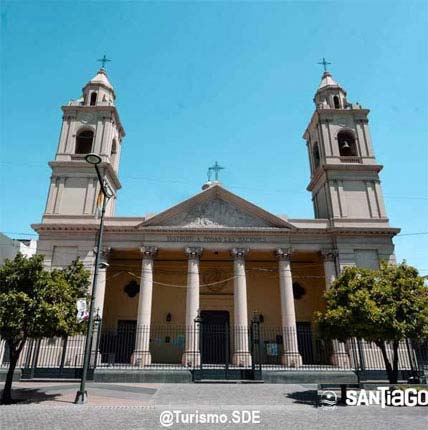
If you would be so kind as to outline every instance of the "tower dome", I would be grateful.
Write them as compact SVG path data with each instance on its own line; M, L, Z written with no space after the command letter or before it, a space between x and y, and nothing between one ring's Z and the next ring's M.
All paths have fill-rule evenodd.
M84 105L96 106L97 105L114 105L115 95L114 89L108 78L107 74L104 68L100 68L95 76L87 83L83 89Z
M347 103L346 98L346 92L336 80L332 77L331 72L325 71L322 76L321 81L314 98L314 101L317 107L323 109L342 109L346 108Z

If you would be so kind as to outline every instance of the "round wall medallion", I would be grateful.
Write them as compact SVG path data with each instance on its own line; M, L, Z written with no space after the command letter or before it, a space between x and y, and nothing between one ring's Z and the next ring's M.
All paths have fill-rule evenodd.
M203 272L202 277L203 285L210 284L215 284L213 285L207 285L207 287L210 291L214 293L218 293L222 291L227 284L227 281L220 282L226 278L226 273L220 269L214 268L210 268Z
M298 300L302 298L306 293L305 289L297 282L294 282L293 285L293 293L294 299Z
M140 287L138 283L134 280L131 280L124 288L124 292L131 298L135 297L139 292L140 291Z

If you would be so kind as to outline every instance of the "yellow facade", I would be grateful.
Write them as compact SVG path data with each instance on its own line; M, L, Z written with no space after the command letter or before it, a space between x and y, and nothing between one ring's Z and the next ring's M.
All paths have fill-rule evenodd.
M187 261L184 254L180 256L178 253L165 254L156 258L154 264L154 278L151 326L176 325L185 326L186 305ZM247 304L249 320L254 313L263 315L264 325L268 327L281 327L281 318L278 264L273 254L267 252L249 256L246 262ZM139 293L130 298L123 289L131 280L140 283L141 263L138 254L118 253L112 260L107 276L103 321L103 329L116 329L119 320L137 320ZM231 327L234 323L233 272L233 260L227 253L222 255L202 256L200 264L200 310L220 310L229 312ZM294 256L291 265L293 281L298 282L305 291L304 295L295 301L296 317L297 322L313 322L315 311L322 309L325 284L322 262L317 254L303 254ZM171 314L171 321L167 322L166 317ZM212 284L209 287L203 285Z

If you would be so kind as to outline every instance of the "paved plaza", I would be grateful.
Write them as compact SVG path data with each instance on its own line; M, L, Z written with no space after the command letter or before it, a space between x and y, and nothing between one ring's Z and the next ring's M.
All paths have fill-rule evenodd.
M257 429L394 429L411 429L416 430L428 428L428 409L423 407L411 408L388 407L384 409L378 406L361 407L339 406L332 409L317 408L315 404L316 385L247 384L89 384L88 388L90 399L87 405L74 405L73 400L78 384L62 382L40 383L15 383L15 398L31 399L9 406L0 406L0 429L29 429L34 430L64 429L68 430L149 429L165 428L178 429L204 428ZM201 423L204 414L216 414L227 422L219 423ZM193 419L193 423L174 422L179 415L181 421ZM253 418L260 423L241 423ZM164 427L160 423L161 414L164 421Z

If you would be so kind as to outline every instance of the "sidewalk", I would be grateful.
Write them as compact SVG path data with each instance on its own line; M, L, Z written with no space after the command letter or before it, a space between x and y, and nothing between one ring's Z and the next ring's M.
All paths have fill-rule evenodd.
M88 404L100 406L142 406L148 404L157 390L159 384L94 383L88 382L86 386L89 394L89 400ZM12 396L14 400L19 400L18 404L24 404L39 403L51 406L69 404L73 404L77 390L79 389L79 382L73 382L60 381L50 382L34 382L17 382L13 384L13 391ZM0 390L4 387L1 383Z
M157 429L162 428L160 423L164 414L169 420L162 426L174 429L263 429L324 430L328 429L395 430L426 430L428 426L428 407L389 407L383 409L377 406L359 407L347 407L339 406L330 410L315 407L316 385L280 384L112 384L88 383L89 402L84 405L75 405L73 402L79 383L60 382L20 382L15 385L14 396L29 400L8 406L0 406L0 429L59 430L126 430ZM183 419L189 420L189 416L208 414L225 417L226 421L206 424L179 421L175 417L176 412ZM260 417L259 423L232 423L233 415L254 412Z

